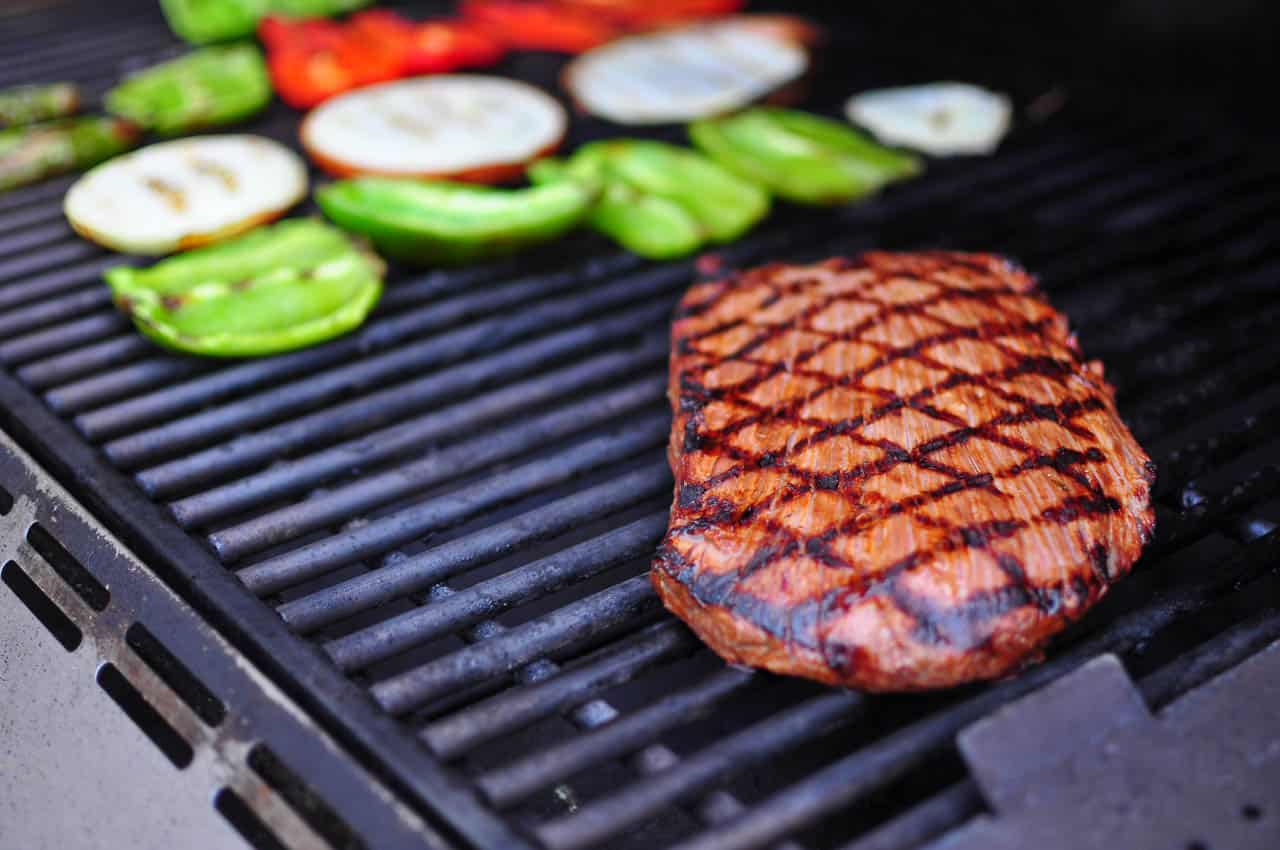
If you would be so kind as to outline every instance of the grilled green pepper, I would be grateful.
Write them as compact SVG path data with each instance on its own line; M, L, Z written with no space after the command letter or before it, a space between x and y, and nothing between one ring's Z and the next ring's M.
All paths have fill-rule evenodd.
M25 125L70 116L78 110L80 103L79 89L73 83L51 83L26 85L0 90L0 128Z
M455 264L504 254L557 237L576 226L585 215L596 193L593 187L573 180L547 186L512 190L454 182L376 177L366 177L336 182L316 191L316 200L327 216L344 228L368 236L386 255L415 264Z
M52 176L92 166L132 147L138 136L137 128L127 122L113 118L98 117L60 120L0 131L0 192Z
M213 356L253 356L271 354L311 345L349 331L361 324L381 295L383 264L335 228L315 219L291 219L235 239L171 258L148 268L116 267L104 273L118 307L130 315L142 333L162 345L187 352Z
M531 167L530 176L535 183L551 183L564 180L596 181L604 188L588 219L593 227L634 252L652 259L667 259L687 255L707 242L728 242L741 236L768 212L769 195L758 186L740 178L696 152L663 143L636 139L623 139L591 143L578 150L566 163L544 160Z
M368 4L372 0L161 0L161 7L172 29L185 40L196 45L245 38L253 34L260 19L268 14L279 14L294 17L324 17L352 11Z
M272 91L263 56L257 47L245 44L221 47L208 47L146 69L130 77L110 91L105 98L106 110L165 136L237 122L259 112L270 100Z
M922 169L917 158L876 144L842 123L803 112L761 106L727 117L694 122L688 130L695 145L725 167L764 186L778 196L798 203L818 204L837 203L873 193L887 183L916 174Z
M704 243L703 231L695 218L674 201L640 192L620 180L601 181L602 189L586 220L594 229L635 253L651 259L670 259L690 255ZM546 184L564 181L597 179L581 167L582 160L566 162L544 158L531 166L527 174L534 183Z

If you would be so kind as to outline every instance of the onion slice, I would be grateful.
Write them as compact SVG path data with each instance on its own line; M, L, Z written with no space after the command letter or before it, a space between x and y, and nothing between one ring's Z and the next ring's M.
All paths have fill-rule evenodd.
M944 82L916 86L893 88L865 92L854 96L846 104L846 115L851 122L863 126L884 143L913 149L935 156L993 153L1009 129L1012 110L1009 97L971 84Z
M381 84L353 91L326 102L308 114L301 127L302 143L314 162L324 170L341 177L362 175L449 178L479 182L496 182L519 176L528 162L555 150L567 129L567 114L559 102L541 90L524 83L500 77L461 74L431 76Z
M763 25L747 16L700 23L623 38L584 53L566 67L562 81L576 102L589 113L620 124L641 125L689 121L731 111L759 99L802 76L810 65L807 51L775 24Z
M304 197L309 183L305 164L297 154L272 139L251 135L223 135L190 138L156 144L111 160L91 170L72 186L64 199L64 211L72 227L87 239L122 252L154 255L189 249L226 239L278 217Z

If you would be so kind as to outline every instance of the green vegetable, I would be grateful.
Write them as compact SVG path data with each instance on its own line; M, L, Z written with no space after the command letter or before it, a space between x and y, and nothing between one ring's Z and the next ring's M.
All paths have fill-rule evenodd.
M753 183L745 181L696 152L663 143L636 139L620 139L587 144L566 162L543 160L529 168L530 179L537 183L552 184L565 181L596 182L604 188L588 219L593 227L630 250L651 259L666 259L688 255L707 242L728 242L740 237L768 212L769 195Z
M381 295L383 264L332 226L314 219L291 219L232 240L177 256L145 269L122 266L108 270L105 276L119 308L130 315L142 333L163 345L187 352L215 356L253 356L277 353L315 344L346 332L360 325Z
M19 86L0 90L0 128L18 126L70 116L79 109L80 99L78 88L73 83L51 83Z
M507 253L557 237L580 223L596 194L594 187L571 180L552 185L514 190L445 181L369 177L338 181L316 191L317 202L328 217L344 228L370 237L378 248L391 257L418 264L454 264Z
M92 166L132 147L138 135L137 128L120 119L99 117L61 120L0 131L0 192L48 177Z
M695 145L725 167L764 186L778 196L798 203L821 204L842 202L873 193L887 183L917 174L922 168L917 158L879 145L840 122L803 112L761 106L728 117L694 122L688 130Z
M161 0L161 7L173 31L190 43L201 44L245 38L253 35L260 19L268 14L279 14L294 17L324 17L352 11L368 4L372 0Z
M263 56L258 47L246 44L221 47L208 47L147 69L130 77L110 91L105 98L106 110L166 136L237 122L259 112L270 100L272 91Z
M588 217L588 222L594 229L635 253L651 259L670 259L685 256L697 250L704 240L703 232L697 221L676 202L637 191L621 181L607 181ZM541 184L584 178L580 167L577 174L564 162L544 158L531 166L527 174L534 183Z

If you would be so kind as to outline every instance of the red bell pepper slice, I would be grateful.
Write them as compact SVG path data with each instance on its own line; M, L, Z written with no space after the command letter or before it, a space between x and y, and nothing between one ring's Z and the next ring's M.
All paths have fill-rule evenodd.
M376 9L359 13L350 19L351 26L384 45L393 45L404 54L404 74L409 75L446 72L464 68L487 67L499 61L505 52L505 46L475 24L456 20L431 20L419 23L405 18L391 11Z
M275 89L285 102L297 108L309 108L330 97L359 86L398 78L403 75L404 55L395 45L383 45L367 34L327 21L298 21L269 17L260 24L259 35L269 48L268 66Z
M513 49L539 50L577 54L605 43L623 34L617 26L590 12L546 2L521 2L517 0L467 0L462 7L463 17L481 26L494 38Z
M730 14L740 11L744 5L744 0L555 0L558 6L581 13L608 18L629 29L641 29L660 25L691 21L703 18Z

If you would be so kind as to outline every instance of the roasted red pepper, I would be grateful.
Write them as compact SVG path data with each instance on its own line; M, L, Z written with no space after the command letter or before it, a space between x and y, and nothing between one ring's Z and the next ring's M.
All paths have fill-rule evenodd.
M389 11L373 10L355 15L345 25L322 19L297 20L280 17L266 17L259 26L259 36L268 49L268 64L277 93L288 103L298 108L308 108L349 89L406 76L489 66L499 61L506 48L475 23L451 20L414 22Z
M260 37L269 48L268 65L276 91L284 101L297 108L309 108L328 98L356 87L403 77L404 59L402 53L354 29L323 20L292 20L268 16L260 26Z
M459 20L430 20L422 22L411 21L389 10L374 9L360 13L351 18L349 25L403 56L404 75L440 73L463 69L487 67L499 61L505 52L505 46L476 24Z
M743 0L554 0L557 6L612 20L629 29L640 29L663 24L676 23L738 12L745 5Z
M605 43L623 34L624 30L610 21L591 11L548 2L521 2L517 0L469 0L462 5L463 16L481 26L494 38L513 49L540 50L576 54Z

